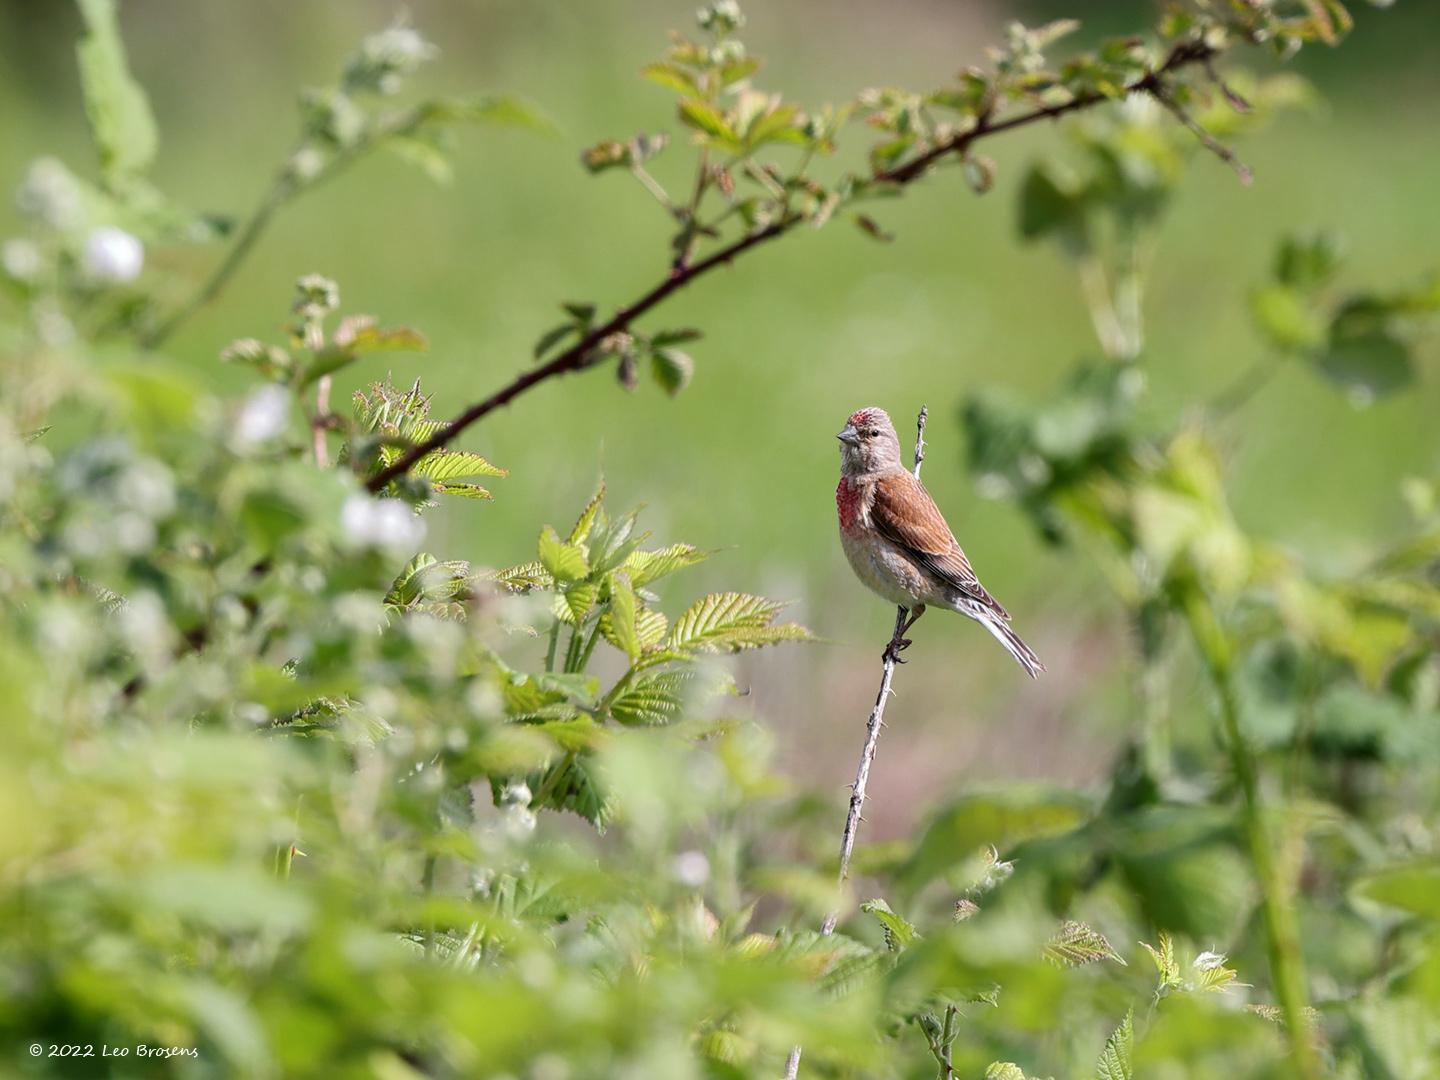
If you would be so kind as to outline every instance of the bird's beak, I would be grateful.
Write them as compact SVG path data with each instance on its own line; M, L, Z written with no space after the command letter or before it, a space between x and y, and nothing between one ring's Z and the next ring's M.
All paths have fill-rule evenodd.
M860 439L853 425L847 424L836 436L841 442L853 448L860 446Z

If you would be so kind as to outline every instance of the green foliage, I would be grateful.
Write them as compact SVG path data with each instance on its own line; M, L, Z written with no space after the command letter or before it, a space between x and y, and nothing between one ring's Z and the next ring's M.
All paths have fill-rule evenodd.
M987 65L926 93L879 88L840 108L806 108L757 87L736 4L713 2L643 77L674 95L678 130L697 153L694 181L673 197L644 167L679 139L649 134L587 150L587 170L631 173L672 220L670 289L723 246L846 214L875 239L889 234L858 207L949 161L978 194L995 184L995 165L969 144L998 126L1099 104L1065 160L1036 161L1018 184L1021 239L1056 241L1088 292L1101 352L1043 407L978 395L963 413L981 490L1014 499L1047 540L1093 556L1139 633L1133 738L1101 793L1013 785L956 793L913 835L855 852L873 897L857 906L833 885L829 808L774 769L767 731L739 708L730 655L813 638L779 603L739 589L677 597L672 578L711 554L684 542L657 542L598 489L568 528L540 526L533 550L490 550L486 567L426 551L427 513L441 494L488 501L499 466L454 444L424 453L376 497L365 486L404 454L448 429L417 382L360 367L425 351L420 332L340 313L339 287L317 274L300 278L281 341L237 340L221 357L254 373L250 391L229 401L204 388L204 369L131 353L126 338L155 340L215 295L282 204L382 146L445 178L445 134L458 122L543 123L510 97L388 105L435 49L403 24L367 38L331 83L304 95L298 145L216 275L166 318L142 245L214 238L224 228L174 207L145 180L157 146L153 117L125 62L112 3L82 0L81 80L101 165L94 187L51 160L35 164L20 193L41 269L7 279L0 370L0 678L11 689L0 772L0 895L0 1026L10 1042L191 1046L197 1057L154 1062L157 1076L772 1076L797 1042L815 1075L1182 1076L1312 1074L1316 1043L1337 1076L1423 1076L1433 1072L1437 974L1435 833L1416 791L1434 791L1440 712L1437 498L1429 480L1405 486L1417 523L1359 566L1314 565L1247 531L1226 498L1227 453L1216 426L1241 415L1244 393L1171 424L1146 400L1140 245L1151 242L1193 155L1301 95L1293 81L1217 74L1213 63L1241 41L1292 50L1343 36L1350 19L1335 1L1174 5L1157 32L1053 60L1073 22L1012 28ZM1412 386L1436 289L1335 293L1340 247L1322 234L1284 241L1250 308L1265 342L1365 400ZM670 395L691 382L693 329L637 330L573 302L533 350L542 363L577 347L632 389L645 371ZM1174 730L1164 688L1201 668L1216 700L1217 732ZM856 117L878 134L862 169L826 181L810 174ZM342 410L329 400L335 376L364 370L372 381ZM41 1057L18 1069L67 1076L66 1063ZM133 1062L102 1061L86 1075L131 1075ZM837 911L838 933L808 929Z

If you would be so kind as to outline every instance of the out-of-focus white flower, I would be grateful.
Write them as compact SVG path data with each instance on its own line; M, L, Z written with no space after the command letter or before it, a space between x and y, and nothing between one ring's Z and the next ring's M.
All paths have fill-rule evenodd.
M35 161L27 171L19 187L16 198L16 206L24 216L58 231L67 231L81 225L84 214L84 204L79 184L75 178L61 162L55 158L45 157Z
M91 231L85 241L81 261L82 267L87 276L95 281L105 283L126 283L137 278L143 268L144 256L143 244L135 237L116 226L102 226Z
M284 388L275 384L265 384L250 392L243 401L237 414L231 437L232 446L240 450L250 449L270 441L283 432L287 424L291 406L291 394Z
M436 55L438 49L412 28L402 25L396 25L365 38L359 51L347 65L345 76L346 88L350 90L368 90L388 95L398 90L404 77L412 72L421 64Z
M691 888L699 888L705 884L710 874L710 863L704 853L696 850L689 850L676 855L672 862L672 874L679 883Z
M425 525L408 504L398 499L388 498L375 499L365 495L356 494L349 497L342 507L341 524L348 540L356 546L382 548L393 553L406 554L414 551L424 539Z
M76 338L74 324L61 312L48 304L34 314L34 324L37 336L46 345L56 347L68 345Z
M537 816L531 808L532 792L528 785L523 782L510 782L502 789L498 803L502 815L503 827L506 833L515 839L522 839L536 828Z
M17 281L28 282L34 281L41 273L44 261L39 248L29 240L16 238L6 241L0 251L0 264L5 274Z

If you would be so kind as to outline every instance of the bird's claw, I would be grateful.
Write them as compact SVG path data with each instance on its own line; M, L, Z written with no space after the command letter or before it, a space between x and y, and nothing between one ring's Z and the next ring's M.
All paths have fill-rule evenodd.
M893 639L887 645L882 655L882 661L899 664L908 662L899 655L904 650L913 644L912 640L907 638Z

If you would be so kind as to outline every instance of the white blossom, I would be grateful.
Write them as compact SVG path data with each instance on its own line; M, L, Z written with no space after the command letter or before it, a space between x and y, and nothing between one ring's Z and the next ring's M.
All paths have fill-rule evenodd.
M697 850L689 850L676 855L672 862L672 874L679 883L691 888L699 888L705 884L710 874L710 864L705 854Z
M342 507L341 524L348 540L356 546L381 548L396 554L408 554L417 549L425 536L425 526L409 505L398 499L388 498L375 499L365 495L357 494L349 497Z
M143 268L144 250L140 241L128 232L113 226L102 226L91 231L85 241L81 262L86 275L98 283L126 283L137 278Z
M34 281L40 274L43 268L43 259L38 247L29 240L16 238L6 241L0 251L0 266L8 276L17 281L28 282Z
M231 437L232 445L241 450L257 447L272 440L284 431L288 422L291 405L291 394L284 388L275 384L267 384L256 388L248 394L242 403L236 417Z

